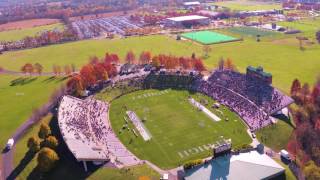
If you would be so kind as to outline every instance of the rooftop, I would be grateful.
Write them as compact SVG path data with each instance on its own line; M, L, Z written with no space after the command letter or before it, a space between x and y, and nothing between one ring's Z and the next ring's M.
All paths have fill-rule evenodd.
M246 179L254 180L258 180L274 176L283 173L285 169L268 156L265 154L260 154L256 151L252 151L247 153L241 153L238 155L232 155L217 158L210 162L209 164L200 166L187 171L185 179L188 180L196 180L200 179L204 180L217 179L240 180L248 180Z
M208 19L208 17L196 15L191 15L187 16L183 16L175 17L167 18L168 20L180 22L183 21L198 20L204 19Z

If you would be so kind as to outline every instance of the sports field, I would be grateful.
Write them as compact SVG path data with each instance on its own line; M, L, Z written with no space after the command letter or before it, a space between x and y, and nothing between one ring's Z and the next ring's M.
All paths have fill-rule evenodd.
M0 31L0 41L9 41L20 40L28 36L34 36L38 33L40 33L43 31L51 30L55 29L62 30L64 27L62 23L55 23L55 24L40 26L35 27L27 28L12 30L4 31Z
M198 31L196 32L190 32L181 34L182 37L193 40L194 41L199 42L199 43L208 45L209 44L214 44L226 42L235 41L239 39L229 36L220 33L209 31Z
M230 1L227 1L215 2L211 4L216 5L228 8L231 10L240 11L247 11L262 10L266 10L281 9L282 8L280 3L272 2L257 1L247 0L234 0Z
M238 34L242 36L257 37L255 36L260 35L262 37L270 37L280 35L281 33L269 31L256 28L252 27L247 27L243 26L245 27L236 27L228 28L227 31Z
M158 166L165 169L174 168L191 159L201 158L209 156L211 152L208 148L208 144L213 144L222 136L225 138L231 138L234 146L246 143L251 143L251 140L246 131L246 128L242 121L237 115L226 108L222 107L217 110L210 108L214 102L211 98L200 94L191 94L187 91L168 90L144 90L130 93L112 101L109 115L113 129L122 142L135 154L141 159L149 160ZM133 132L123 128L125 124L124 118L126 109L134 111L144 123L146 127L150 132L152 136L151 141L144 141L141 136L136 137ZM190 104L188 100L188 96L193 96L199 103L202 98L208 101L207 108L220 117L223 120L216 122ZM128 123L130 128L135 128L132 123ZM218 111L222 111L221 115ZM134 130L138 133L140 131Z

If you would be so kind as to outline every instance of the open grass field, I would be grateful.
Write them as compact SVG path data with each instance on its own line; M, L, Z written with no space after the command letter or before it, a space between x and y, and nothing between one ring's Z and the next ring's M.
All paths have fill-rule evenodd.
M231 27L233 28L229 28L226 30L232 32L230 33L235 33L240 35L242 36L257 37L255 36L260 35L262 37L269 37L278 36L280 33L264 30L252 27Z
M282 149L286 149L288 141L290 138L293 130L293 126L288 122L290 121L278 120L277 124L271 125L257 131L256 134L259 141L269 147L276 151L280 151Z
M280 3L264 2L260 1L242 0L234 0L232 1L224 1L212 3L214 5L216 5L228 8L232 10L239 11L245 11L262 10L267 10L280 9L282 8Z
M40 62L44 67L44 71L51 71L54 64L58 65L75 64L78 68L87 62L89 57L96 55L99 57L103 57L106 51L111 52L118 53L121 59L125 58L126 51L133 50L137 58L140 51L149 50L154 54L163 53L176 55L191 56L193 51L198 56L203 56L204 52L202 46L197 44L185 41L176 41L175 39L161 35L155 35L157 36L133 37L125 39L111 40L89 40L50 46L39 48L11 52L7 52L0 56L0 66L7 69L19 71L22 65L28 62L33 63ZM305 82L311 83L315 83L315 77L319 74L320 62L317 58L320 51L320 46L317 44L307 47L304 52L299 49L298 41L293 37L286 38L292 43L280 43L262 39L259 43L255 41L255 38L245 38L244 41L218 44L212 45L212 52L209 53L209 57L204 60L205 65L209 69L216 67L218 62L221 57L232 59L240 71L244 71L248 65L258 66L259 65L263 66L265 70L273 74L274 78L274 85L287 93L294 78L298 78ZM241 38L241 35L231 34L235 37Z
M212 44L221 43L233 41L238 40L238 39L233 37L222 34L216 32L210 31L198 31L196 32L190 32L181 34L182 37L198 42L202 44L207 44L205 45Z
M64 27L62 23L55 23L55 24L39 26L27 28L10 30L4 31L0 31L0 41L10 41L19 40L24 38L27 36L34 36L38 33L42 32L43 31L57 29L62 30Z
M1 119L0 124L1 129L0 134L0 149L2 149L10 136L11 136L20 125L28 119L32 113L33 110L45 104L48 100L51 94L55 89L60 87L63 82L58 79L55 79L51 81L48 81L48 77L40 77L36 78L28 77L20 77L9 75L0 75L0 115Z
M16 178L17 180L21 180L28 179L28 177L37 165L36 155L30 160L26 161L22 161L26 154L28 150L27 145L28 138L33 136L38 137L38 132L40 128L40 124L43 123L49 124L53 115L50 114L45 117L38 123L31 127L16 145L16 149L14 153L14 167L20 166L22 170ZM130 167L128 171L124 169L108 168L101 168L97 170L91 174L85 179L96 180L104 179L121 180L125 179L128 180L136 180L140 177L144 176L148 177L152 180L156 180L160 178L160 175L148 166L146 165L137 165L139 166ZM84 179L78 174L83 174L82 172L80 173L77 168L73 168L67 165L67 163L60 163L58 168L51 172L50 178L55 179Z
M206 149L206 145L215 143L222 136L225 138L231 138L234 146L252 142L241 119L234 113L225 107L221 107L222 115L210 107L214 102L211 98L197 93L192 95L187 91L182 91L168 89L166 90L144 90L131 93L114 100L111 104L109 117L114 131L123 143L136 155L141 159L149 160L160 167L165 169L174 168L191 159L208 157L211 153L210 149ZM124 118L126 110L124 106L129 110L134 111L140 118L145 120L144 124L153 138L149 141L145 142L141 136L136 137L131 131L121 129L125 124ZM206 115L192 106L188 100L188 96L192 96L199 101L205 98L208 102L207 108L220 117L222 120L218 122L211 119ZM149 93L157 94L150 97L144 96ZM135 128L132 123L128 123L130 128ZM230 119L227 122L226 118Z
M320 18L315 18L317 19L305 19L297 21L289 22L288 21L280 22L276 23L281 26L288 27L294 29L296 29L301 30L303 35L313 39L315 39L315 32L320 30Z

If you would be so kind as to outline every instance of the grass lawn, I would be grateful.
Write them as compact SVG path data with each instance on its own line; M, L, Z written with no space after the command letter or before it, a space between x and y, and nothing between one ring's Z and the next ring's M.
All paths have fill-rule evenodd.
M203 113L194 108L187 99L190 94L199 101L202 99L208 99L208 106L212 105L215 102L210 98L206 96L198 94L191 94L187 91L167 90L163 91L157 90L144 90L131 93L114 100L111 105L110 110L110 119L113 128L120 140L136 155L141 159L149 160L164 169L174 168L191 159L202 158L209 156L212 151L204 149L203 145L212 144L216 142L221 136L232 139L232 142L235 146L240 144L251 143L251 139L246 132L246 128L241 119L234 113L224 107L220 108L223 113L223 115L209 107L212 111L223 120L215 122ZM136 137L132 132L122 128L125 124L124 118L126 110L125 111L124 106L133 111L142 119L147 120L144 124L151 133L152 139L146 143L141 136ZM150 97L144 97L145 93L158 93ZM193 149L200 146L202 147L202 151ZM133 124L129 123L129 128L134 128ZM225 121L227 116L230 121ZM183 152L188 151L188 156ZM181 156L179 153L185 154ZM163 94L159 94L161 91Z
M281 4L279 3L268 3L259 1L241 0L237 0L233 1L226 1L211 3L214 5L216 5L228 8L232 10L239 11L245 11L262 10L269 10L278 9L282 9Z
M257 131L256 134L259 141L269 147L276 151L280 151L282 149L286 149L287 144L291 136L293 129L293 127L286 122L282 120L278 120L277 124L271 125Z
M59 23L57 23L55 24L47 25L34 27L30 28L26 28L14 30L5 31L1 31L0 34L0 41L9 41L18 40L22 39L27 36L33 36L42 31L48 30L59 29L63 29L63 24Z
M38 123L31 127L24 135L16 144L16 148L14 154L14 167L17 167L21 161L25 156L28 150L27 145L28 139L33 136L36 137L38 137L38 132L40 128L40 124L43 123L49 124L50 121L52 117L52 115L50 114L45 117ZM26 165L20 173L17 179L27 179L28 176L36 166L37 164L36 155L32 160L25 164Z
M286 21L282 22L278 22L277 24L281 26L288 27L294 29L296 29L302 31L303 35L313 39L315 39L315 32L320 30L320 18L316 18L318 19L306 19L297 21L289 22Z
M320 62L317 58L320 51L320 46L317 44L306 47L305 51L299 51L298 42L294 37L288 36L289 43L281 43L262 39L259 43L255 41L255 38L245 38L244 41L218 44L211 45L212 51L204 61L205 65L209 69L216 67L218 60L222 57L227 58L231 58L237 66L239 70L243 72L248 65L258 66L259 65L263 66L265 70L273 74L273 85L288 93L292 81L296 78L300 79L311 84L315 82L315 77L319 74ZM125 39L113 40L88 40L69 43L19 51L7 52L0 56L0 66L7 69L14 70L19 70L24 63L28 62L33 63L40 62L44 67L44 71L51 71L54 64L59 65L74 64L79 67L87 62L89 57L96 55L99 57L103 57L106 51L117 53L123 59L127 51L131 50L135 51L137 58L140 51L149 50L154 54L162 53L178 55L190 56L194 51L198 57L204 55L202 46L188 41L176 41L175 39L160 35L155 36L137 37L133 37ZM234 36L240 38L242 35Z
M58 78L52 81L47 81L48 77L40 77L36 78L30 77L21 77L9 75L0 75L0 115L1 119L0 124L1 129L0 134L0 148L3 148L7 140L23 122L27 120L30 115L31 115L33 110L39 107L47 102L52 92L57 88L59 88L62 83Z
M260 35L262 37L270 37L279 36L281 33L274 32L260 29L252 27L231 27L233 28L229 28L226 30L232 32L230 33L235 33L240 35L243 36L247 36L251 37L256 38L257 35Z

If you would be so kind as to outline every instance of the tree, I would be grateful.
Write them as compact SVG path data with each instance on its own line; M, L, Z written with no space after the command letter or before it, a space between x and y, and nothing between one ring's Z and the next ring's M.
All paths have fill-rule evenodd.
M320 31L316 32L316 38L319 44L320 44Z
M224 65L225 63L223 57L221 57L218 63L218 70L224 70Z
M194 59L196 58L196 54L194 53L192 53L191 58Z
M195 59L194 62L194 69L197 71L201 72L206 70L201 59Z
M133 52L132 51L128 51L130 52L127 52L126 58L126 62L130 64L134 64L135 62L135 56Z
M303 170L306 180L319 180L320 178L320 167L317 166L314 162L315 161L308 161L303 169Z
M83 81L83 86L86 87L90 86L95 84L97 80L95 75L93 66L92 64L88 64L84 66L83 66L80 71L81 78Z
M35 72L39 74L39 76L42 72L43 68L41 64L37 63L36 64L35 62L34 67Z
M37 152L40 150L40 142L38 138L34 137L30 137L27 142L27 147L28 147L30 152L36 153Z
M34 69L33 65L29 63L26 63L25 65L21 67L21 71L24 73L31 73L29 74L33 73Z
M84 88L81 76L80 75L76 75L72 77L70 77L72 78L68 80L67 85L67 91L71 94L75 93L76 96L81 95L81 94L84 89Z
M203 50L205 57L208 57L208 55L212 50L212 49L209 45L205 45L204 47L203 45Z
M225 63L225 68L231 70L235 70L236 68L232 60L233 59L227 58L226 62Z
M142 64L148 64L150 62L151 58L151 53L148 51L145 51L141 52L139 59L139 63Z
M47 172L51 170L55 165L59 158L57 154L54 150L53 150L49 148L45 147L40 150L40 151L37 158L38 166L39 170L43 172Z
M38 134L39 138L44 139L50 135L51 134L51 130L49 126L47 124L43 123L41 123L40 128Z
M293 96L297 94L299 91L300 93L301 88L301 84L299 80L297 79L295 79L292 83L291 89L290 93L292 97Z
M55 136L48 136L43 143L44 147L47 147L52 149L56 149L56 148L58 145L59 144L58 141Z

